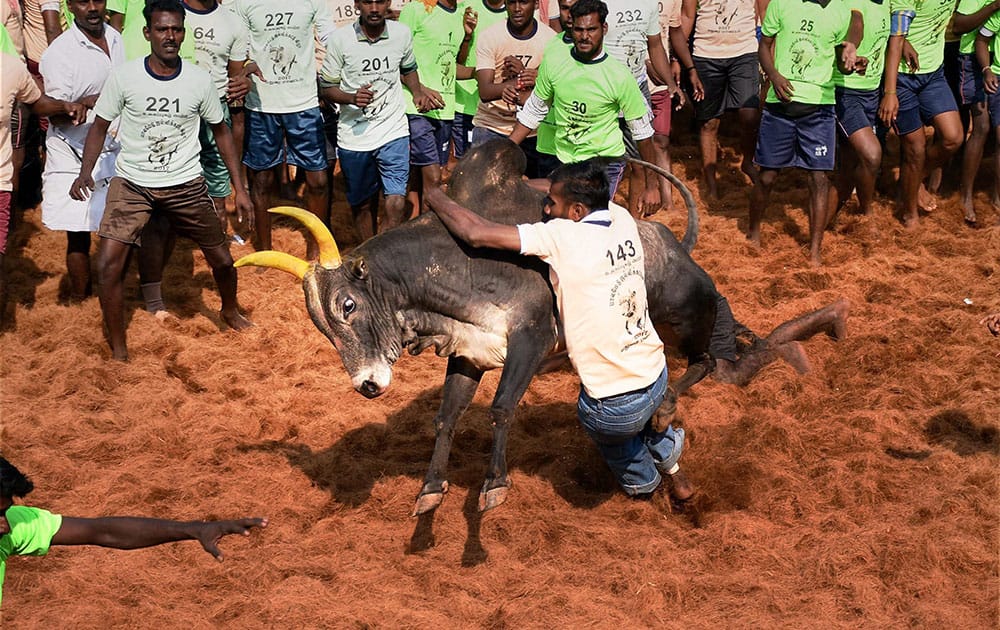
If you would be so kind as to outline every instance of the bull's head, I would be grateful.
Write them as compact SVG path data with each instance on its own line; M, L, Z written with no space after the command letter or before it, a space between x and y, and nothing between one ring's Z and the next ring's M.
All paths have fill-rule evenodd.
M268 250L246 255L234 263L236 267L251 265L280 269L294 275L302 281L309 313L314 323L336 348L351 378L354 389L370 399L383 394L390 382L392 366L401 353L400 328L393 315L371 291L365 258L354 258L344 263L331 233L318 217L302 209L284 206L270 209L269 212L290 216L302 222L320 245L319 261L311 263L282 252Z

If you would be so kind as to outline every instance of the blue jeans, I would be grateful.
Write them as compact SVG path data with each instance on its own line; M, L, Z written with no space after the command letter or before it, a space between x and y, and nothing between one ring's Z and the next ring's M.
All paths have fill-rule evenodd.
M600 399L591 398L582 388L578 400L578 414L581 424L593 440L624 491L631 496L652 492L661 482L661 471L666 474L680 458L684 441L684 431L670 426L663 432L655 432L652 427L651 418L665 397L667 385L667 371L665 367L657 380L646 388Z

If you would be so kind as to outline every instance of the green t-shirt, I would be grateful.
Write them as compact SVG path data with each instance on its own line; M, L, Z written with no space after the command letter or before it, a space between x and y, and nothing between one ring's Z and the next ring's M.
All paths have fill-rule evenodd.
M993 1L991 0L960 0L956 11L964 15L970 15L976 13ZM970 32L961 35L960 44L960 54L974 54L974 43L979 29L975 29Z
M16 47L5 26L0 23L0 53L7 54L18 58L23 59L22 53L16 49Z
M775 38L775 64L777 71L791 83L794 93L792 100L797 103L823 105L835 103L835 89L833 76L836 71L836 48L844 39L850 26L851 12L844 0L831 0L825 8L813 0L772 0L768 6L762 26L762 35ZM766 97L767 102L780 102L772 86Z
M42 556L48 553L52 539L61 527L62 517L42 509L23 506L10 506L5 515L11 530L0 538L0 603L2 603L2 590L7 559L14 555L25 555Z
M507 16L506 8L495 10L489 7L484 0L478 0L474 6L478 14L477 26L470 44L469 51L465 65L475 69L477 60L476 55L477 35L496 23L505 20ZM476 114L479 103L478 85L474 76L473 78L457 81L456 88L456 107L458 112L472 116Z
M625 155L625 147L618 121L620 111L626 120L637 120L647 114L647 104L631 72L622 64L604 53L599 59L587 62L579 60L571 54L543 57L534 89L534 95L549 104L555 127L555 154L562 163L579 162L596 156L619 157Z
M899 73L914 74L928 74L935 71L943 65L945 36L948 25L956 8L956 0L891 0L891 12L912 11L916 13L909 27L907 39L918 55L920 68L914 73L905 62L900 62Z
M842 74L839 69L835 71L834 78L836 85L858 90L877 90L881 84L884 66L886 45L890 31L890 14L887 0L876 2L872 0L846 0L847 6L852 10L860 11L864 21L864 35L857 52L858 56L866 57L869 61L865 75L854 73L847 75Z
M541 154L556 155L554 115L551 109L540 124L536 132L536 148ZM569 56L569 52L573 45L572 39L568 39L565 34L558 34L547 43L543 53L543 59L552 58L559 55Z
M990 68L995 75L1000 76L1000 12L995 12L984 24L981 29L982 35L990 37L990 48L992 59Z
M404 6L400 14L399 22L409 27L413 34L413 46L421 81L425 87L438 91L445 103L444 108L423 113L426 117L441 120L453 120L456 109L456 73L457 55L464 36L464 13L467 3L460 0L454 10L446 9L439 3L429 9L423 2L415 1ZM409 89L404 87L407 114L418 114Z
M124 16L121 34L124 46L126 60L131 60L150 55L150 45L143 33L143 29L146 25L143 10L147 0L107 0L106 7L108 11L119 13ZM179 53L182 58L194 61L196 57L195 42L193 37L187 32L185 38L181 45Z

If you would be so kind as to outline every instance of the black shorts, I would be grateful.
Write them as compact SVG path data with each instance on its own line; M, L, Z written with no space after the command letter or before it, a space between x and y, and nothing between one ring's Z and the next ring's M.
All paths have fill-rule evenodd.
M697 121L702 122L720 117L726 110L745 108L759 108L760 73L757 53L748 53L734 58L717 59L693 56L693 61L699 77L703 85L705 96L702 101L694 101Z

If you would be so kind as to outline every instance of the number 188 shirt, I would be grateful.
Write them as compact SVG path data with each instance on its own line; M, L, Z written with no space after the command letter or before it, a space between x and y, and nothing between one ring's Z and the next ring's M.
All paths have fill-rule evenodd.
M644 271L644 254L636 222L624 208L612 203L609 210L596 210L580 221L553 219L544 223L518 225L522 254L538 256L550 266L550 280L555 291L569 356L588 395L595 398L605 398L647 387L657 379L665 365L663 346L649 319Z

